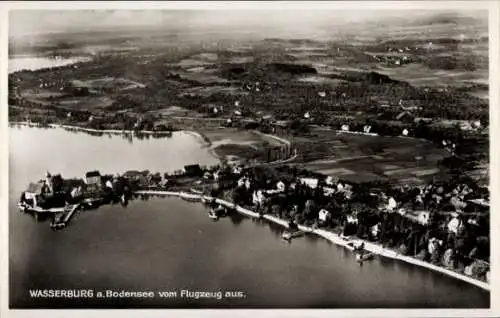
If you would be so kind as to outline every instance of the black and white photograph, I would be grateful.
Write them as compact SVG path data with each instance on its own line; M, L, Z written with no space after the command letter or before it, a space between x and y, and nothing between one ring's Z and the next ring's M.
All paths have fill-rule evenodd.
M2 213L6 232L6 306L8 310L41 309L491 309L493 283L492 238L490 164L491 11L495 2L480 2L466 7L449 0L434 9L431 3L389 1L378 6L310 5L299 1L278 6L265 2L233 4L229 1L210 6L198 1L175 6L114 8L112 1L71 8L70 3L8 8L4 43L5 113L5 192L8 209Z

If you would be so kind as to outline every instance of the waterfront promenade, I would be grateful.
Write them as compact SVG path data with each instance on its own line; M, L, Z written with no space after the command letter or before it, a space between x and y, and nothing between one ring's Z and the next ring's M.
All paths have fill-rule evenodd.
M364 242L366 250L377 255L406 262L418 266L427 268L474 285L490 292L490 284L471 277L422 261L412 257L402 255L393 250L381 246L361 239L348 240L343 238L339 235L330 231L310 227L302 225L298 225L298 229L321 237L337 245L351 249L350 243L354 242L359 243ZM258 213L242 207L230 202L220 199L202 195L183 192L163 191L155 191L142 190L134 192L137 194L147 195L170 196L178 197L182 199L193 200L198 200L200 201L204 198L208 200L213 200L217 203L252 218L262 218L279 225L288 228L288 223L284 220L274 216L264 214L262 216Z

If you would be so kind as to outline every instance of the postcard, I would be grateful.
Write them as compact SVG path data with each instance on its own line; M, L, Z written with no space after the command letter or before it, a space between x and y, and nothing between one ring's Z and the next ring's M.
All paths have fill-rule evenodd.
M494 218L495 166L494 143L489 144L497 126L498 92L489 88L499 83L493 69L498 66L498 4L494 2L230 2L76 2L7 3L2 5L3 24L2 133L3 138L2 227L3 258L2 310L9 316L67 315L66 310L77 310L76 315L150 315L186 315L343 316L494 316L494 288L498 264Z

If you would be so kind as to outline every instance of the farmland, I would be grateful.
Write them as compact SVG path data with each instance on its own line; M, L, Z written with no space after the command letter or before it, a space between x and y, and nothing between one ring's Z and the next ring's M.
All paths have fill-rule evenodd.
M443 177L447 170L443 167L439 167L439 162L449 155L445 150L437 147L429 142L412 138L372 136L344 134L329 130L312 130L309 137L304 136L293 138L301 154L297 166L328 175L334 175L353 182L374 181L379 180L408 183L422 183L430 178L438 176Z
M431 33L420 23L404 25L399 31L378 27L358 32L355 38L333 36L328 39L316 38L312 39L233 34L215 40L219 35L214 33L206 37L201 33L171 33L158 30L134 30L115 38L112 32L73 35L55 34L52 45L14 43L9 47L11 54L27 54L85 56L87 60L71 65L34 71L21 71L10 74L10 121L22 121L45 114L44 121L117 129L133 129L138 122L143 122L142 128L183 129L198 131L214 144L214 150L224 156L235 155L248 159L260 157L264 149L276 145L259 137L246 134L246 129L270 129L264 122L282 120L294 122L296 127L287 132L300 154L295 164L328 174L340 175L353 179L411 180L416 182L446 173L446 169L440 164L447 154L439 144L443 138L465 139L464 134L477 134L457 130L458 122L481 122L481 131L477 135L484 140L489 122L487 37L483 31L486 25L474 20L467 20L475 29L457 28L457 23L438 19ZM335 134L342 124L349 124L352 130L360 131L364 125L371 125L374 132L392 137L374 137ZM431 140L434 144L415 139L397 137L407 127L411 136ZM467 149L484 155L488 148L472 146ZM426 126L418 123L417 118L429 118L433 122ZM233 120L235 128L221 127L229 119ZM238 122L247 119L255 121L252 125ZM457 151L464 149L459 141ZM99 120L89 121L91 115Z

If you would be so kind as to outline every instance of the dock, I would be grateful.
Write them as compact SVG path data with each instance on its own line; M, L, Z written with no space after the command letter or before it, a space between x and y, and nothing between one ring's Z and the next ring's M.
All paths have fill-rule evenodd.
M51 227L54 229L61 229L66 227L78 209L81 205L80 203L70 206L66 207L64 211L64 212L54 219L51 223Z

